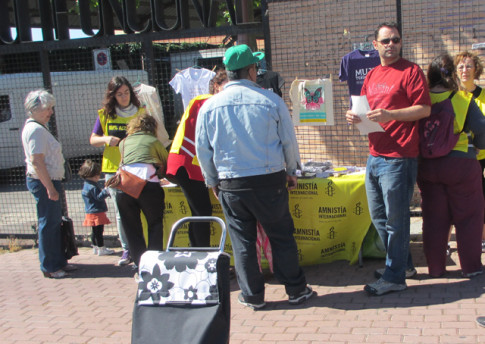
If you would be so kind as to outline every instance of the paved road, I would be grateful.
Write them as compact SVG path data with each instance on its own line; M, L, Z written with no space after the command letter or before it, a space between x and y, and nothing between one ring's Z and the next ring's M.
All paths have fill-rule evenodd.
M485 275L469 280L460 277L456 251L448 260L449 273L443 278L431 279L427 277L421 242L412 242L412 249L418 272L417 278L408 282L409 290L380 297L369 297L362 289L364 284L373 281L373 271L383 265L383 260L365 260L362 269L342 261L328 264L305 267L308 281L313 285L317 295L305 304L295 307L288 304L283 287L268 276L266 292L267 308L256 312L243 307L236 301L239 290L235 281L231 281L231 344L282 343L302 344L333 343L485 343L485 329L474 323L477 315L485 315ZM116 344L131 343L131 316L136 289L131 268L114 266L117 256L94 257L88 248L80 248L80 255L70 260L80 268L67 279L53 280L44 278L38 269L37 250L30 249L0 255L0 343L7 344L87 343ZM153 343L164 343L162 337L154 339Z

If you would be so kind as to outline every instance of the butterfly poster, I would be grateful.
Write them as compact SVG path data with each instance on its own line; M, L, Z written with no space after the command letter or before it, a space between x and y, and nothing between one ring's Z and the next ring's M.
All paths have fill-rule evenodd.
M330 79L303 80L295 79L292 84L290 90L290 98L292 102L293 114L293 121L295 125L308 125L312 126L327 125L334 125L333 103L332 84Z

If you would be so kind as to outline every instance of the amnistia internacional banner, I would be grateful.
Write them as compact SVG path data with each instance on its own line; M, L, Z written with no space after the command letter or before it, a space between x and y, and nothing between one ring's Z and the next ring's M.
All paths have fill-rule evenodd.
M346 260L353 264L357 263L360 248L371 223L367 202L364 183L364 173L359 173L337 177L325 178L299 179L297 188L291 191L289 197L289 208L292 215L295 227L294 236L298 245L299 257L301 265L312 265L340 260ZM165 195L164 226L164 241L166 245L172 225L182 217L191 216L190 209L186 200L180 188L176 186L164 187ZM174 242L174 246L189 247L188 224L178 231ZM216 224L211 223L211 246L219 246L220 230ZM213 210L213 215L224 219L222 208L210 191ZM262 266L267 268L268 262L265 258L265 252L268 256L271 251L267 249L265 242L260 242L262 261ZM232 256L232 249L229 236L227 237L224 250Z

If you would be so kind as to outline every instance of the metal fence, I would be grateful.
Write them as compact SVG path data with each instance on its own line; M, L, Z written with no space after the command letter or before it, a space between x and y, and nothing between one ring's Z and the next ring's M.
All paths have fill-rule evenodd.
M84 216L84 205L81 195L83 182L77 174L79 168L86 158L101 162L103 148L90 146L89 139L99 111L102 107L103 99L108 82L114 75L123 75L134 85L140 83L155 86L159 95L166 129L172 139L183 112L183 106L180 94L176 94L169 83L176 73L190 67L205 68L211 70L221 66L226 44L239 34L257 34L262 37L262 22L245 25L220 27L215 29L203 28L177 31L144 33L60 41L26 43L0 46L0 238L11 236L35 239L37 223L35 201L25 187L25 165L21 137L21 133L26 117L23 102L29 91L41 88L50 88L56 99L55 114L49 123L50 129L55 132L62 145L64 156L68 159L73 170L73 179L63 184L68 215L73 219L77 235L89 235L91 227L82 227ZM108 198L108 216L113 223L105 227L105 236L117 236L113 206Z

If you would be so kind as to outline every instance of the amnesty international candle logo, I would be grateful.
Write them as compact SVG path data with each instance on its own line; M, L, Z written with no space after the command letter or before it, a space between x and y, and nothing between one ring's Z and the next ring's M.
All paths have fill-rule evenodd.
M352 211L355 215L362 215L364 212L364 208L362 206L360 201L356 203Z
M294 218L298 218L298 219L302 217L303 216L303 212L300 208L300 204L295 204L292 211L292 215Z
M325 192L328 196L333 197L335 194L335 188L334 184L332 180L329 180L326 187L325 188Z
M335 229L332 225L332 227L330 227L327 237L327 238L332 240L335 239L336 231L335 233Z
M188 213L187 208L187 206L186 206L184 201L180 201L179 204L179 210L180 214L185 215Z

